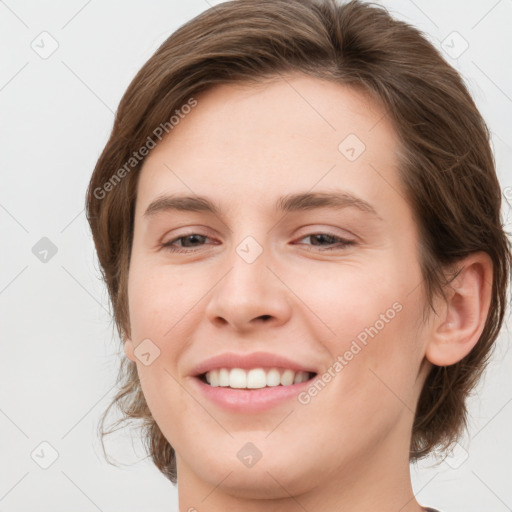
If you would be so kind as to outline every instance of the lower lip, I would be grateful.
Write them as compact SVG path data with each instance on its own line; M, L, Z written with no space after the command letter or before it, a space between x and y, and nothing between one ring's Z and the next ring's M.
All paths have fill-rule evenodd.
M279 386L248 390L246 389L235 389L227 387L212 387L195 376L193 380L200 391L207 398L215 404L230 411L246 413L251 412L257 412L270 409L297 397L298 394L312 384L316 376L314 378L304 382L287 386Z

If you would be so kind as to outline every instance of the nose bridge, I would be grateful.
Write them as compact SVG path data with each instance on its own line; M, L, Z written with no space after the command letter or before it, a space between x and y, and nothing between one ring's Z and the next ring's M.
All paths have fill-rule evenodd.
M272 267L272 252L268 249L253 236L249 235L244 237L238 244L233 246L232 252L228 258L228 270L212 291L212 295L207 308L207 315L212 322L221 318L234 326L241 328L250 324L252 320L271 317L276 322L284 322L289 315L289 302L286 297L286 289L267 266Z

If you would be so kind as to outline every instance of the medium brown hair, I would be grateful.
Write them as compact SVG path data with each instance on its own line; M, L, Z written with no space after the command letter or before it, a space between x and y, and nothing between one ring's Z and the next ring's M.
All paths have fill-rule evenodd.
M392 18L383 7L352 1L340 6L332 0L234 0L212 7L182 26L167 39L137 73L120 102L111 135L95 167L88 189L86 209L104 279L107 285L120 338L130 337L127 288L138 174L144 159L129 162L134 152L148 143L159 126L168 126L170 117L193 97L217 84L238 83L256 84L294 71L360 89L382 104L396 131L401 145L399 175L419 229L421 245L418 256L424 279L425 303L432 308L434 295L442 294L449 282L446 271L467 255L482 250L490 256L493 264L492 300L485 327L475 347L462 361L447 367L433 366L421 392L414 420L410 452L411 460L420 459L435 448L448 449L467 426L465 401L487 363L504 318L511 262L510 245L500 220L501 193L489 140L489 131L460 76L416 28ZM115 427L130 419L143 420L145 445L155 464L174 484L177 480L175 452L154 421L141 389L135 363L122 357L118 377L119 391L101 419L101 437L118 429L103 430L105 418L114 405L124 414Z

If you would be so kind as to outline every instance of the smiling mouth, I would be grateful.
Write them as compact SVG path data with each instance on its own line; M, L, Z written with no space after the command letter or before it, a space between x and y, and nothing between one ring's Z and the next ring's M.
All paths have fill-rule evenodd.
M218 368L196 376L203 383L212 387L222 387L234 389L251 390L266 388L291 386L312 380L317 374L314 372L298 371L282 368L255 368L248 370L237 368Z

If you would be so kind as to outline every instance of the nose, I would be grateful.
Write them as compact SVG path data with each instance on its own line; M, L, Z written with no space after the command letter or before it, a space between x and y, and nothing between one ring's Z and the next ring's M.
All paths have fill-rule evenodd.
M275 327L282 325L288 321L291 316L292 305L289 288L284 284L284 280L274 268L265 250L251 263L234 250L229 269L212 289L209 302L206 307L206 315L209 321L219 327L229 326L238 331L248 331L263 325Z

